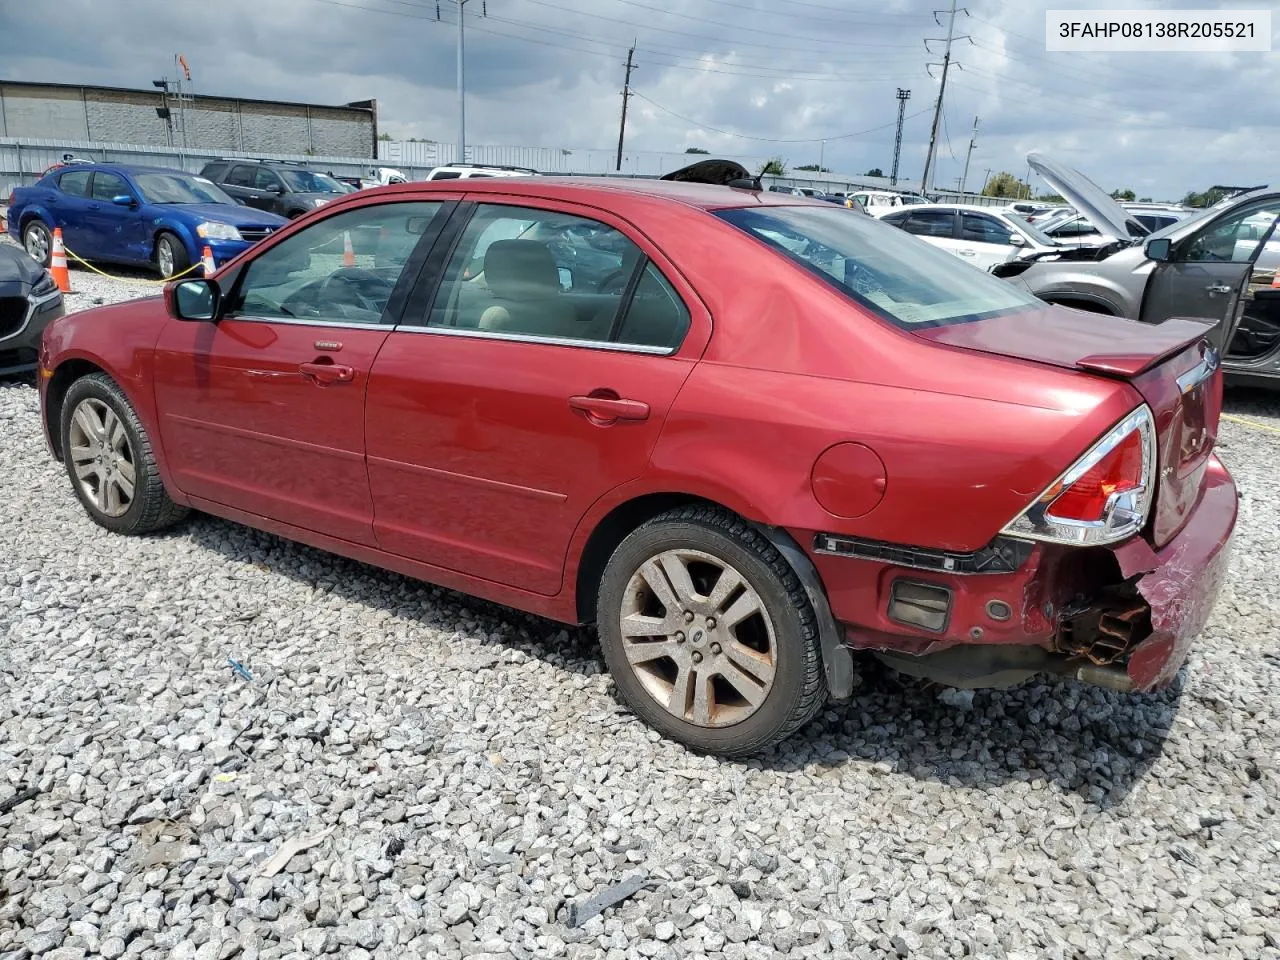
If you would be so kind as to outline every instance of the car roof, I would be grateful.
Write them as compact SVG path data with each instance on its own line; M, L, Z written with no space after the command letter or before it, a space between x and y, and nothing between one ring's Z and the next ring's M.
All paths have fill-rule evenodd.
M906 205L902 208L904 212L935 209L956 210L967 212L977 212L990 214L996 216L1002 215L1007 211L1002 207L994 207L972 204L926 203Z
M160 174L189 173L179 168L152 166L138 166L105 162L90 162L86 163L67 164L49 172L52 176L67 172L73 172L77 170L98 170L128 174Z
M814 198L761 190L754 190L711 184L653 179L564 177L553 175L515 177L454 179L438 181L415 181L375 189L391 195L399 193L442 192L492 193L501 195L522 194L532 198L572 201L606 207L620 195L664 201L706 210L754 206L810 206L823 209L830 208L831 204Z

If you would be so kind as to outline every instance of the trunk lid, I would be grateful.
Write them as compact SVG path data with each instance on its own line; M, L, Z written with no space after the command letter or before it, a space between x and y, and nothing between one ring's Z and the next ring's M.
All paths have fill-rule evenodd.
M914 331L916 336L939 344L1125 380L1137 390L1154 414L1157 439L1156 496L1150 528L1153 545L1162 547L1182 528L1199 499L1208 460L1215 445L1222 402L1222 378L1218 353L1205 339L1214 324L1194 319L1173 318L1157 325L1050 305L1044 309Z
M1083 174L1035 151L1027 154L1027 162L1060 195L1074 205L1104 237L1114 241L1130 242L1133 236L1145 236L1149 231L1113 200L1109 195Z

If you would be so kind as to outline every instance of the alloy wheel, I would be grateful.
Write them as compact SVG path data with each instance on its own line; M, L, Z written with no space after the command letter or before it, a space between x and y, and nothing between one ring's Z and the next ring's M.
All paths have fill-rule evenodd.
M103 401L88 397L78 404L72 415L69 434L69 452L76 476L85 494L101 513L108 517L120 517L128 511L134 500L136 479L135 458L124 425L114 411Z
M49 256L49 243L47 235L41 229L30 229L26 232L25 241L25 249L32 258L41 264L46 262Z
M628 582L620 614L621 637L629 666L648 694L673 716L701 727L723 727L746 720L763 704L773 686L777 651L774 625L759 594L733 566L703 551L675 548L658 554L641 565Z
M171 241L167 238L161 238L157 247L157 264L162 277L167 278L171 277L175 271L175 256Z

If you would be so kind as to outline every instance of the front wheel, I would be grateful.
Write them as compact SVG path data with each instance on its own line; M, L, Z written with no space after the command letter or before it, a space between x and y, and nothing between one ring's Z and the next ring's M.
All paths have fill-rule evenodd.
M168 527L184 517L187 510L171 501L160 478L148 433L118 385L104 373L92 373L72 383L63 400L60 437L65 467L75 492L89 516L98 524L116 533L142 534Z
M604 655L621 697L639 717L666 735L700 751L727 756L749 755L783 740L809 721L827 700L816 618L799 578L774 546L741 518L713 507L687 507L667 512L646 523L623 540L605 568L596 618Z
M155 262L157 271L163 278L168 279L187 270L191 263L190 258L184 245L175 235L167 232L162 232L157 236L155 248Z

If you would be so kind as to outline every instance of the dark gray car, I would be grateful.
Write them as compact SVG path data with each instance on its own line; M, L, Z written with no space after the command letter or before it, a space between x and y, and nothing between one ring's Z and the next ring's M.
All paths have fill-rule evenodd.
M40 342L45 327L64 312L62 296L49 272L18 247L2 244L0 248L0 376L29 372L37 367Z
M326 174L313 171L292 163L243 159L225 159L207 163L201 171L201 175L217 184L240 203L293 219L351 191L342 184Z
M1232 380L1280 388L1280 300L1261 285L1271 283L1267 253L1280 215L1280 190L1264 188L1247 193L1146 236L1133 237L1133 216L1082 174L1033 152L1027 162L1099 229L1107 242L1100 247L1022 258L997 266L991 271L1051 303L1154 323L1174 317L1201 318L1210 326L1209 339L1224 353L1223 368Z

